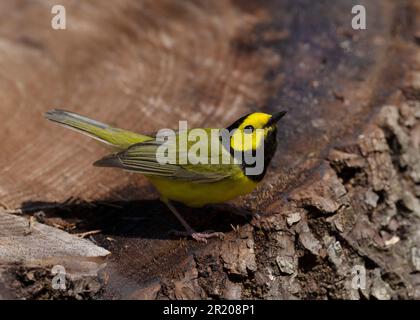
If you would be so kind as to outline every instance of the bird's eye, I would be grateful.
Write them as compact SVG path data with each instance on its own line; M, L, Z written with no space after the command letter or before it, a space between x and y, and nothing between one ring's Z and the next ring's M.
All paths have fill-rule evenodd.
M254 131L254 127L252 125L248 125L244 127L244 131L245 130L251 133Z

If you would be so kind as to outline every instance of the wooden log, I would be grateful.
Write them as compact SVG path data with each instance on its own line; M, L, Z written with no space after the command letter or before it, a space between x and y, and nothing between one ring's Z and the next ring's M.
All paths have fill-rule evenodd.
M36 220L0 212L0 264L20 263L27 264L48 260L55 257L58 262L59 258L96 257L103 257L109 254L110 252L102 248L95 245L90 241L67 233L63 231L35 221Z
M351 29L351 0L327 2L275 0L263 1L102 1L85 2L61 1L67 10L67 30L51 30L50 2L17 1L1 3L0 54L1 119L0 200L7 207L32 213L38 205L64 204L46 211L46 223L52 224L52 219L77 220L77 232L103 230L94 239L110 252L101 297L110 298L320 298L410 298L418 296L418 189L418 83L419 55L415 40L419 9L414 1L361 1L369 14L369 28L361 33ZM106 152L85 138L46 122L41 114L53 107L66 108L114 125L143 133L176 126L180 119L197 126L224 126L251 110L275 111L281 107L290 111L279 131L279 149L267 176L257 191L232 203L232 207L190 210L183 208L186 217L198 230L215 229L226 233L225 239L204 245L168 236L169 229L180 228L145 179L131 174L94 168L89 165ZM367 286L362 290L352 288L353 266L362 266L366 272ZM259 214L261 219L245 219L234 214L241 210ZM71 196L92 204L65 202ZM31 291L26 293L28 297L45 298Z

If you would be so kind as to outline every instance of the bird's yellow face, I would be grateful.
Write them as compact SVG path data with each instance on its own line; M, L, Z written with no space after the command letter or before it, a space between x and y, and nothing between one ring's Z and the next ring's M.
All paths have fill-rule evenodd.
M277 130L277 122L286 112L281 112L280 114L272 115L259 112L252 113L238 120L227 129L231 130L236 129L231 136L231 140L230 147L237 151L249 151L258 149L264 142L268 142L275 143L275 141Z

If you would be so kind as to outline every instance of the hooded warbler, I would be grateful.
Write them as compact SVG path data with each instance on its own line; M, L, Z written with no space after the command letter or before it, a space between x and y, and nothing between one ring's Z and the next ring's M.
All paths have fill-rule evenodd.
M277 148L277 123L287 112L282 111L272 115L260 112L250 113L240 118L225 129L203 128L195 137L203 136L211 142L202 149L200 161L190 156L196 140L189 138L195 129L174 131L174 139L164 138L157 135L144 135L113 127L72 112L55 109L45 113L45 118L98 140L110 149L112 153L95 162L94 166L107 167L114 167L143 174L148 178L161 195L161 199L175 215L186 230L186 234L199 241L205 241L209 238L222 235L217 232L196 232L182 217L171 201L180 202L191 207L201 207L207 204L220 203L251 192L264 177L268 166ZM171 161L167 161L169 152L175 150L175 155ZM254 170L257 166L256 161L262 161L259 170ZM251 164L246 159L256 160ZM181 146L181 140L186 143ZM166 160L159 159L159 155ZM258 157L258 152L262 157Z

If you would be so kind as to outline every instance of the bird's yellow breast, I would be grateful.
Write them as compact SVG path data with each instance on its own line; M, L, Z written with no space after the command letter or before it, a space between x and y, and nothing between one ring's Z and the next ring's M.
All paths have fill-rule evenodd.
M249 179L244 175L211 183L199 183L187 181L172 180L161 177L148 177L151 182L156 188L162 196L164 198L180 202L190 207L201 207L207 204L218 203L228 201L238 196L247 194L254 190L258 183Z

